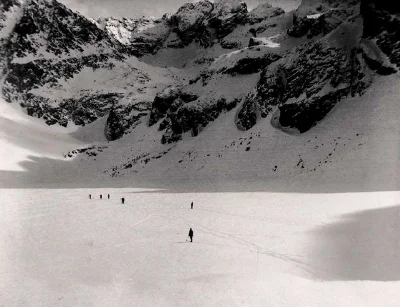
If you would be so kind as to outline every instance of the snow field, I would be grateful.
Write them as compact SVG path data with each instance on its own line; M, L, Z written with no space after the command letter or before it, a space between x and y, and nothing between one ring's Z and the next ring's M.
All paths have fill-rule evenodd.
M400 275L365 279L363 274L377 268L382 272L399 272L392 268L391 257L383 257L379 263L375 257L382 244L390 248L379 254L398 255L400 248L398 242L399 224L393 210L400 196L398 192L329 194L229 193L195 193L179 194L166 191L129 189L34 189L18 190L1 190L0 220L2 225L0 259L0 302L7 306L397 306ZM355 232L340 233L347 228L348 214L358 221L358 229L373 229L363 234ZM333 265L332 259L340 259L343 267L354 267L361 270L345 273ZM354 245L347 260L341 258L343 240ZM194 243L185 241L190 226L194 231ZM326 236L326 230L333 227L335 231ZM120 197L126 197L125 205L120 204ZM190 201L194 201L194 209L190 210ZM358 218L365 214L369 215L368 219ZM105 199L109 192L111 200ZM366 259L375 262L372 266Z

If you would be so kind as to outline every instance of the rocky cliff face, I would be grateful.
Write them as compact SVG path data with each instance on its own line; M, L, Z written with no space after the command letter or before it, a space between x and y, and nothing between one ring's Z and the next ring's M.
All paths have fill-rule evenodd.
M108 108L101 98L99 103L89 103L97 98L88 96L84 103L69 103L65 101L55 106L50 99L37 94L33 91L45 85L51 88L59 86L62 81L70 79L84 69L112 68L111 60L122 60L125 56L123 47L117 44L113 44L103 32L82 16L75 13L56 1L34 0L26 2L18 8L19 12L13 21L15 24L8 36L4 38L3 51L5 55L5 60L3 96L10 102L19 101L23 107L27 108L28 114L43 117L49 125L57 122L65 126L68 121L87 123L104 114ZM88 113L88 117L76 116L83 113ZM73 119L79 117L78 121Z
M359 0L330 1L328 0L319 1L313 0L304 0L294 14L293 19L293 26L288 30L288 34L295 37L299 37L306 36L310 38L321 35L325 35L335 29L341 24L350 18L358 15L360 2Z
M349 96L362 95L378 75L396 74L400 65L399 6L389 1L362 0L330 1L304 0L296 12L286 13L281 9L262 4L250 12L244 2L236 0L203 1L183 5L176 13L157 19L122 19L106 18L90 21L53 0L2 1L0 8L1 69L4 83L2 94L10 102L18 102L30 115L43 118L47 123L65 126L72 122L78 125L86 125L103 116L109 116L104 129L107 140L115 140L135 131L137 124L145 122L162 132L161 142L165 144L196 136L223 113L236 112L235 123L239 130L248 130L268 117L274 127L290 133L304 133L321 121L339 101ZM164 62L174 55L188 58L179 70L149 65L164 56Z
M70 121L78 125L84 125L108 114L110 109L121 102L129 103L136 100L130 98L135 91L139 96L146 92L145 84L152 81L146 66L131 67L132 51L119 41L110 39L109 35L86 18L72 11L56 1L40 0L30 0L13 6L8 10L16 12L2 24L9 27L8 35L4 35L1 51L4 55L4 59L2 72L4 76L2 94L8 102L18 102L30 115L42 118L50 125L57 123L66 127ZM96 85L99 80L103 85ZM159 74L151 68L152 73ZM166 75L163 71L159 75ZM160 82L165 85L166 80Z
M377 47L388 57L389 61L400 68L400 3L394 1L382 0L384 1L363 0L361 3L361 14L364 20L363 37L368 40L376 43ZM376 65L380 66L385 65L384 60L375 58L376 59L371 59L377 61Z
M388 11L381 10L379 14L371 14L378 11L372 2L362 4L360 13L360 2L352 1L333 3L328 3L312 1L304 1L294 15L293 26L288 29L288 35L296 37L306 36L310 41L291 50L280 60L266 68L262 73L258 83L256 89L247 96L238 114L237 125L240 129L247 130L253 127L259 120L268 116L272 112L276 112L272 119L272 124L278 128L288 131L303 133L310 129L325 117L338 101L346 97L363 94L373 81L373 71L383 75L396 73L396 61L398 34L395 30L396 21ZM390 23L382 26L383 19ZM384 50L388 43L392 46ZM370 32L371 27L376 31Z
M160 49L170 34L171 30L169 26L167 16L160 19L146 18L136 19L122 18L124 19L108 18L101 18L93 22L101 29L104 30L113 41L116 41L128 47L130 53L136 56L141 56L145 54L151 54Z

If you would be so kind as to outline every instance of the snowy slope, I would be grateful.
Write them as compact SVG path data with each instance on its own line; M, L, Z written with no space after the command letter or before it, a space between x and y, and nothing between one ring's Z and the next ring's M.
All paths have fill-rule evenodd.
M69 131L60 127L56 128L51 128L41 121L22 113L16 105L9 104L1 99L0 104L0 157L1 155L0 166L0 170L14 170L23 171L24 169L20 163L33 157L45 157L63 160L63 153L71 149L71 147L82 146L84 143L70 136L68 132L71 132L72 126Z
M26 173L21 177L14 177L13 173L3 173L1 186L64 185L110 186L115 185L164 186L172 188L232 190L245 188L244 182L252 189L294 191L319 191L390 190L398 188L398 152L397 148L399 133L397 122L400 110L396 102L399 94L399 80L397 75L390 77L380 77L364 96L345 100L339 103L327 118L311 131L300 135L288 134L274 127L274 119L272 114L265 120L246 132L236 130L233 119L234 112L225 113L196 137L186 134L182 142L163 145L159 141L163 132L156 126L148 128L146 120L138 125L135 130L116 141L107 143L97 143L86 153L72 155L75 159L62 161L39 159L34 162L26 164ZM80 135L86 135L85 141L90 143L90 135L94 135L92 142L102 141L89 130L98 128L95 123L84 127Z
M140 132L129 135L119 142L136 143L131 147L136 157L148 153L149 155L132 163L133 158L124 158L124 151L119 157L117 143L111 152L120 166L118 170L128 180L133 177L143 178L148 177L153 180L176 177L176 181L185 180L195 180L216 182L249 180L256 179L275 188L274 182L281 183L285 190L285 182L309 189L328 188L338 188L351 190L352 186L364 189L376 189L380 187L386 189L396 189L398 184L398 172L395 166L399 157L397 148L399 133L397 119L400 111L396 103L399 92L399 80L397 76L389 79L381 79L365 96L344 101L337 106L329 117L312 131L301 135L289 135L274 128L267 120L247 132L240 132L235 129L232 122L232 113L225 114L211 128L207 128L195 138L188 137L184 142L168 146L153 145L161 133L154 131L141 136ZM165 150L172 148L168 155L155 160L157 147ZM126 168L129 162L134 165L130 168ZM298 178L306 178L300 183ZM104 159L109 159L105 152ZM119 161L127 161L122 165Z

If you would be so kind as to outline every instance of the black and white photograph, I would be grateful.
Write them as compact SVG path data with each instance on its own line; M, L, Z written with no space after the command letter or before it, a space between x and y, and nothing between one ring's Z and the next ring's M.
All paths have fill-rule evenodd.
M0 0L0 306L13 307L384 307L400 307L400 1L393 0Z

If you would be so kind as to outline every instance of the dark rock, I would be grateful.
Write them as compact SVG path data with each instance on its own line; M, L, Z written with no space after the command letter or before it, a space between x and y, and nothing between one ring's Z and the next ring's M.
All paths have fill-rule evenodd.
M113 141L122 137L124 133L123 124L122 126L122 121L118 113L113 109L112 108L108 116L107 120L105 133L107 140L112 141Z
M285 104L279 107L280 111L280 116L279 121L282 126L287 127L295 128L301 133L305 132L312 128L315 124L323 119L335 105L339 101L341 97L346 94L343 90L343 93L330 93L324 96L318 97L314 97L310 99L291 104Z
M240 130L244 131L248 130L254 126L255 124L256 126L259 111L258 110L258 105L260 104L256 103L256 97L255 97L248 96L245 100L243 105L238 113L236 123L237 128Z
M114 105L112 109L110 110L105 128L105 135L108 141L112 141L117 140L137 126L148 113L149 107L146 103L136 103L138 104L118 105Z
M301 37L306 36L310 38L320 35L326 35L335 29L347 19L357 14L359 5L359 0L324 0L320 1L304 0L295 12L293 16L293 26L286 31L290 36L297 37Z
M208 24L210 27L215 29L217 37L221 38L225 36L231 32L236 28L238 24L245 24L247 16L247 6L245 3L238 0L225 1L223 0L218 0L214 2L214 10L212 11L208 20Z
M280 59L281 57L280 55L273 53L269 53L259 58L242 58L232 67L223 71L223 73L231 74L232 75L237 73L242 74L251 74L259 72L272 63Z
M288 58L283 58L273 68L267 67L262 73L255 92L248 96L238 114L237 124L239 129L249 129L257 123L258 116L265 118L275 107L279 106L280 112L279 122L283 126L297 129L301 132L305 132L325 117L328 113L339 100L349 95L362 94L369 85L370 80L366 75L361 56L356 47L351 50L337 48L319 42L306 44L291 51L292 56Z
M223 98L221 99L209 102L209 103L200 105L188 104L182 104L178 109L167 113L167 117L165 121L168 125L162 127L166 130L162 138L162 143L172 143L182 139L182 133L191 132L191 135L195 137L211 122L215 120L223 112L227 112L233 109L237 105L239 101L235 100L228 102Z
M174 29L177 34L183 43L183 45L187 45L196 39L201 43L199 44L207 46L210 44L210 35L205 24L205 20L209 17L214 8L214 4L207 0L205 1L201 1L194 3L187 3L180 7L178 11L169 18L170 24Z
M282 9L278 7L273 7L269 4L267 3L263 3L258 6L248 13L246 18L247 23L251 24L255 24L274 17L279 16L285 13L286 12Z
M198 95L191 93L183 92L182 94L181 92L180 99L182 100L186 103L188 103L196 100L200 97Z
M237 42L227 41L223 39L222 39L220 43L222 48L227 49L236 49L240 47L240 44Z
M378 47L372 49L374 49L375 50L370 50L373 48L368 48L368 42L371 46L374 43L370 41L364 41L364 44L361 45L361 49L363 57L364 60L370 69L376 72L381 75L388 75L396 73L397 71L394 67L390 66L382 59L384 56ZM379 52L380 57L375 53Z
M391 63L395 64L398 68L400 66L400 19L394 15L400 13L400 4L396 1L391 1L385 0L381 1L373 0L361 0L361 14L364 20L363 37L366 38L375 40L377 45L388 57Z
M180 95L181 94L181 90L179 88L171 86L172 87L168 87L161 92L157 94L153 102L149 120L149 126L153 125L166 115L166 114L170 107L174 102Z

